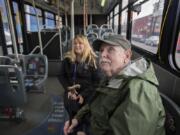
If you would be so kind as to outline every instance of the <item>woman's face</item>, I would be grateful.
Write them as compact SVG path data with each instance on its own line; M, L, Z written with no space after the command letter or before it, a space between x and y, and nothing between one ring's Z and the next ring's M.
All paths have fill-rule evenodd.
M74 43L74 48L75 54L80 55L83 53L84 49L84 44L81 42L77 40L75 40Z

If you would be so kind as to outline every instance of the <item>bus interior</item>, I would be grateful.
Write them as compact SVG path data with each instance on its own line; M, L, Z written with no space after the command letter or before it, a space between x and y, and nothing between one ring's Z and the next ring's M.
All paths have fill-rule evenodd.
M64 123L68 118L63 102L63 98L64 88L57 78L62 75L61 66L64 55L71 47L72 39L78 34L82 34L86 36L91 44L98 38L103 38L108 35L113 34L119 34L125 37L131 42L133 54L133 59L143 57L152 60L159 83L159 91L166 111L169 119L166 135L180 135L180 0L0 0L0 135L63 135L63 127Z

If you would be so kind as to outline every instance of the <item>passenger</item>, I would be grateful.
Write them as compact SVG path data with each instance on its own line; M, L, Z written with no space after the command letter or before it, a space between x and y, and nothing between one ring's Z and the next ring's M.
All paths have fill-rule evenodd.
M154 72L153 66L151 62L142 58L138 59L131 63L131 55L132 55L130 42L119 35L110 35L103 40L99 39L94 41L93 45L96 50L100 51L100 58L99 65L103 72L104 72L108 79L103 82L97 90L97 94L93 100L90 104L83 107L81 109L73 119L71 124L69 124L69 121L66 121L64 128L65 135L69 134L81 121L86 114L90 113L90 129L91 135L165 135L164 125L165 119L165 113L158 90L158 82Z
M95 92L95 85L98 84L99 77L98 75L96 61L96 57L97 57L90 45L87 38L85 36L81 35L77 35L74 40L74 44L72 46L72 50L71 50L65 55L65 59L63 60L62 73L64 73L60 76L60 80L65 90L64 97L64 101L65 107L66 109L69 114L70 118L74 116L81 107L82 106L90 101L93 96ZM81 130L81 126L80 125L77 129L77 130Z

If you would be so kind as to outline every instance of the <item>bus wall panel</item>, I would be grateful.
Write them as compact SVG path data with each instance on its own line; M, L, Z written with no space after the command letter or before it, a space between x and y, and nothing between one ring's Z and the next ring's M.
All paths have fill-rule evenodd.
M174 85L175 87L175 81L176 77L172 74L166 70L159 66L155 64L154 63L154 68L158 79L159 81L159 90L166 95L172 99L173 99L174 87L175 89Z
M179 107L180 105L180 78L176 78L175 86L174 97L173 97L176 103L178 103Z

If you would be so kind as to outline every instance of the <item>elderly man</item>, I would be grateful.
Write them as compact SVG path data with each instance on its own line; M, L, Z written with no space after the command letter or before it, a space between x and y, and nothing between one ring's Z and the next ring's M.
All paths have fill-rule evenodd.
M65 124L64 129L64 133L66 134L70 133L73 129L81 120L86 114L90 113L90 134L93 135L165 135L164 125L165 117L165 112L157 88L158 82L153 69L152 63L151 63L143 58L141 58L131 63L131 45L128 40L119 35L111 35L103 39L97 39L93 44L94 49L100 52L100 56L99 65L101 69L107 77L100 85L100 87L95 91L97 91L96 95L91 103L83 107L77 114L70 125L68 121Z

